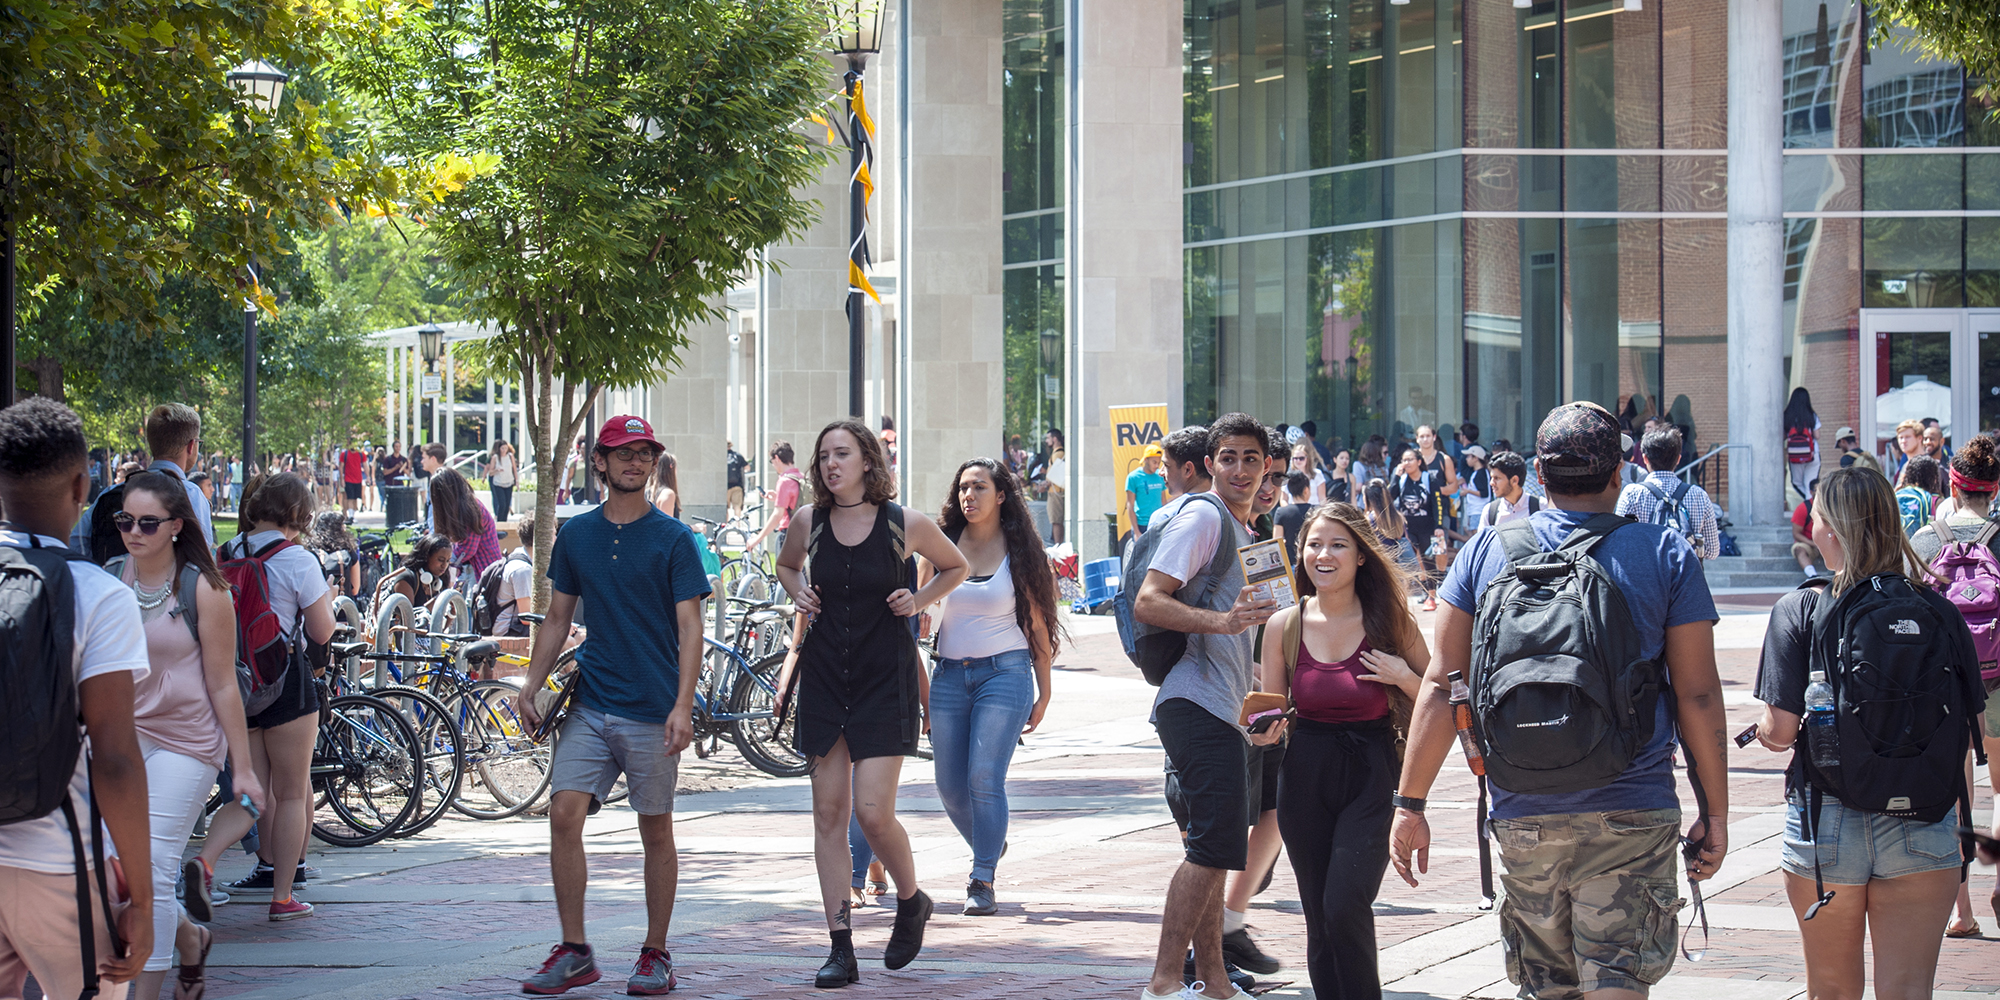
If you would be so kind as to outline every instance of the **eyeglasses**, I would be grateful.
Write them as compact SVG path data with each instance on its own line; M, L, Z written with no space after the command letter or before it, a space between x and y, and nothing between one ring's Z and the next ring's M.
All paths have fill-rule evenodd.
M628 448L615 449L610 453L611 457L620 462L651 461L655 453L651 448Z
M113 515L112 519L115 526L121 533L130 534L135 532L148 536L156 535L162 524L171 519L152 516L137 517L121 511Z

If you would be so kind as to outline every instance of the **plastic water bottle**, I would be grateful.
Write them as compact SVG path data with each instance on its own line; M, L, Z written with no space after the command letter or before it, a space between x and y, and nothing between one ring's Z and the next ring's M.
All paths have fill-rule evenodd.
M1451 684L1449 700L1452 709L1455 728L1469 767L1475 775L1483 776L1485 772L1483 756L1473 729L1473 721L1468 685L1459 671L1452 671L1447 675Z
M1813 764L1823 771L1837 769L1840 763L1838 751L1834 693L1823 671L1815 670L1809 674L1809 681L1804 697L1809 747Z

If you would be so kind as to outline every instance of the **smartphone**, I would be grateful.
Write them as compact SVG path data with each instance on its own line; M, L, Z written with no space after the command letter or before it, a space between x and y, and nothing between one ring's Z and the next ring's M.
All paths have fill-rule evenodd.
M1753 724L1740 733L1735 738L1735 743L1738 748L1744 748L1757 739L1758 733L1757 725Z
M247 793L243 793L239 796L238 805L248 813L253 821L261 819L261 812L253 803L250 797Z
M1254 734L1261 734L1268 731L1280 721L1292 718L1294 713L1290 710L1282 711L1272 710L1254 715L1247 731Z

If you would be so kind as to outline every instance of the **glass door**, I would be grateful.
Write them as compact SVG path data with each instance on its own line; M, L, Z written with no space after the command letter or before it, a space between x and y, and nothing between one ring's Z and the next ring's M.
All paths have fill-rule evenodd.
M2000 311L1980 310L1968 312L1969 337L1975 349L1973 358L1974 376L1969 385L1973 398L1970 408L1976 421L1973 425L1979 432L2000 430Z
M1884 460L1885 470L1893 470L1898 463L1895 427L1904 420L1935 418L1942 424L1949 442L1955 430L1977 425L1980 419L1975 392L1980 380L1973 351L1965 312L1958 310L1896 310L1864 310L1862 314L1862 349L1859 353L1861 411L1856 422L1864 444ZM2000 365L2000 321L1995 321L1992 339L1996 367ZM1995 416L2000 419L2000 405L1995 405Z

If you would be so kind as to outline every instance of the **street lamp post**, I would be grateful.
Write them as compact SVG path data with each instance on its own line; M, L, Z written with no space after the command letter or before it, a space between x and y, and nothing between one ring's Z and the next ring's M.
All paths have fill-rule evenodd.
M868 55L879 53L883 6L882 0L839 0L834 4L836 29L839 40L835 54L847 58L848 69L844 76L848 115L848 136L851 149L850 188L850 271L862 272L867 262L866 231L866 191L862 182L869 140L856 109ZM864 291L850 279L848 292L850 413L859 416L865 412L865 318Z
M436 363L442 353L443 329L433 322L428 322L417 329L419 350L425 365L421 387L425 410L423 425L426 430L430 430L435 420L436 397L429 391L428 382L435 372Z
M247 476L249 467L257 461L257 427L258 419L257 378L259 373L257 278L253 261L246 265L249 294L245 298L244 327L242 453ZM261 60L249 60L226 74L226 81L239 92L247 102L267 115L276 114L288 77L286 73ZM12 340L10 335L7 350L11 356ZM8 271L12 270L10 257Z

